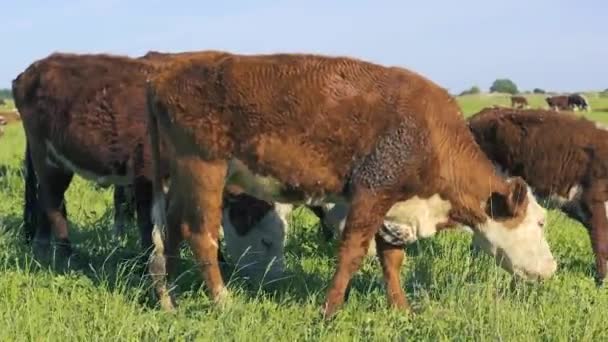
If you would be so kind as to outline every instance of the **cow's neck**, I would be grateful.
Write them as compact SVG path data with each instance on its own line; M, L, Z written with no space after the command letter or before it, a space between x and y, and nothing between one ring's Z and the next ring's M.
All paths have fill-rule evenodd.
M470 132L464 127L452 127L443 134L444 143L438 145L438 157L440 168L439 192L452 203L451 219L457 222L472 226L484 222L487 218L483 211L483 207L493 191L503 192L506 187L506 182L496 174L492 165L475 142Z

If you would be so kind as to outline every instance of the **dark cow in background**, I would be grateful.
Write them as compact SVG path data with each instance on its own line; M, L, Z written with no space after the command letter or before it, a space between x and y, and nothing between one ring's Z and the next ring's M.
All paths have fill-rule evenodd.
M477 141L489 158L495 162L500 169L512 176L519 176L525 179L538 197L547 200L548 205L556 205L569 216L579 221L588 229L596 260L597 278L602 281L607 275L608 243L608 222L607 218L608 196L608 131L589 120L569 114L557 116L550 111L540 110L515 111L507 109L496 109L488 108L469 118L468 124Z
M167 216L163 184L167 179L156 171L154 178L154 250L149 269L162 306L169 310L175 308L164 275L175 276L177 249L183 239L189 242L212 299L221 302L228 293L217 264L218 241L223 188L234 184L253 196L270 202L318 204L328 202L348 204L349 210L338 253L338 264L326 298L324 314L330 318L342 303L350 279L358 269L371 240L384 222L396 226L419 223L432 227L458 222L472 226L480 246L509 271L528 279L548 278L556 271L556 265L543 233L545 210L539 206L521 178L506 179L498 175L473 138L454 99L443 89L416 73L397 67L390 68L350 58L289 54L257 55L231 55L215 60L204 57L175 61L172 66L152 77L148 93L153 161L157 161L163 148L171 152ZM376 238L376 246L383 270L389 304L406 311L409 307L400 280L400 269L404 256L404 249ZM410 201L417 202L416 210L411 210Z
M524 108L528 106L528 102L526 98L523 96L511 96L511 106L513 107L520 108Z
M0 99L0 105L6 105L6 101L4 99Z
M556 111L563 110L567 110L571 109L569 102L568 96L560 95L561 96L556 96L548 97L545 99L550 108Z
M591 108L588 101L583 95L579 94L572 94L568 96L568 104L571 109L577 108L580 110L590 111L592 109Z

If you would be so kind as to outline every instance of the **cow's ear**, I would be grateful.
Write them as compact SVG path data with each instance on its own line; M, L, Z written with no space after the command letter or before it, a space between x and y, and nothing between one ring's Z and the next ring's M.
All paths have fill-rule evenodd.
M528 202L527 193L528 190L527 185L524 180L520 177L514 177L509 184L509 192L507 196L507 205L511 216L516 216L525 210Z
M505 193L499 192L493 192L490 197L487 204L486 209L487 214L494 218L503 219L519 216L525 211L528 202L527 193L527 185L521 177L514 177L509 182Z

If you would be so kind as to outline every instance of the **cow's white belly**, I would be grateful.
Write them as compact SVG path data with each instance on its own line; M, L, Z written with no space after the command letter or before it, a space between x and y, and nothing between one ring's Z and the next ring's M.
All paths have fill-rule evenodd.
M54 145L50 141L46 141L47 151L52 157L52 159L47 156L46 162L49 166L68 169L70 171L88 180L93 181L103 186L116 185L126 186L132 184L133 174L128 172L126 175L113 174L105 175L101 175L89 170L84 169L79 167L68 158L57 151ZM57 165L56 161L57 161L62 165Z

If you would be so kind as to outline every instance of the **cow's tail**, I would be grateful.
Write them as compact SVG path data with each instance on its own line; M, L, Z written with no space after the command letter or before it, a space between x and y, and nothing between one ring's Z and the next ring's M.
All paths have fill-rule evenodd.
M38 183L36 174L34 170L29 143L26 138L26 144L24 156L24 170L23 174L25 183L23 216L24 224L23 229L26 242L29 243L33 240L38 222ZM31 65L24 71L19 74L12 82L11 86L12 96L15 103L15 106L19 113L25 113L21 115L23 121L28 119L27 111L24 105L35 92L39 85L40 81L40 74L38 70L38 62Z
M167 285L167 281L166 260L164 250L164 244L167 226L166 201L163 189L163 179L161 171L161 157L159 131L156 109L154 105L154 91L148 79L146 86L146 98L148 118L148 131L151 154L151 160L153 176L153 194L152 218L153 224L152 239L154 248L151 254L149 264L149 270L153 283L154 289L159 300L161 306L164 310L171 311L175 309L174 300L170 294Z
M24 225L24 234L26 242L29 243L34 239L37 225L38 215L38 184L37 177L34 170L30 150L29 144L26 142L24 161L25 197L23 213Z

